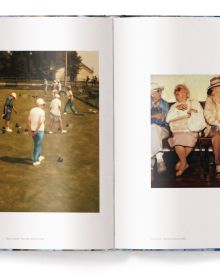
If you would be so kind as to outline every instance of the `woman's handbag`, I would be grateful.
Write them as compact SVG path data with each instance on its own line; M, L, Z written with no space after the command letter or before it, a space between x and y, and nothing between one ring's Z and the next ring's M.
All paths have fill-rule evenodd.
M178 132L183 132L188 130L188 126L187 121L188 120L187 116L183 116L183 117L170 121L169 125L170 127L170 129L173 133Z
M207 125L205 121L204 114L203 116L203 111L200 110L200 111L196 109L200 109L197 107L202 105L198 104L200 103L196 104L192 100L190 101L191 105L192 110L193 109L195 109L199 112L191 112L191 116L188 118L187 122L189 130L193 132L198 132L203 130ZM194 103L194 107L193 104L193 102Z

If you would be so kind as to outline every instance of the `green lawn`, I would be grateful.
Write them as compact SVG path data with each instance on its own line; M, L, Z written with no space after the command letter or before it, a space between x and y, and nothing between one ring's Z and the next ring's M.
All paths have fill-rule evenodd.
M79 111L85 114L77 116L70 113L63 116L63 121L64 127L68 130L68 134L59 134L57 127L54 134L45 134L43 145L43 154L46 158L42 165L37 167L32 166L32 161L31 163L33 143L32 138L24 131L27 127L27 120L30 109L35 106L36 95L44 98L44 91L20 90L14 90L18 97L14 104L18 112L17 116L13 111L11 126L13 133L0 133L0 168L1 172L0 189L0 211L15 212L25 212L29 211L36 212L99 212L99 113L95 114L89 113L89 106L75 99L75 105ZM0 90L0 105L3 111L4 100L12 90ZM49 92L45 98L46 104L46 128L48 127L50 96ZM22 128L18 134L15 126L17 122ZM66 97L63 96L61 99L63 107L65 105ZM58 157L63 157L63 162L57 162ZM4 126L4 121L1 119L0 127Z

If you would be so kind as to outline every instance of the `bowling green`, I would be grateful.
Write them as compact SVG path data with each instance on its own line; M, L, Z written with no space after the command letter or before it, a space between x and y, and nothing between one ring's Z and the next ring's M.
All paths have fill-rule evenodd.
M0 90L0 105L2 113L5 99L11 91L16 92L18 97L14 104L18 112L16 115L13 111L11 123L12 133L4 133L4 130L0 130L0 212L99 212L99 113L93 113L90 106L76 99L75 100L75 106L81 114L75 115L70 112L62 117L64 128L68 132L65 134L61 134L56 124L53 135L46 133L43 141L42 152L45 158L41 165L34 167L32 164L32 159L33 141L26 131L28 115L31 108L35 107L36 98L41 97L45 99L46 103L46 130L48 130L49 112L49 105L52 98L50 91L45 97L43 91L6 89L8 90ZM66 97L61 96L62 110L66 101ZM4 126L4 120L0 119L0 127ZM21 127L17 129L16 124Z

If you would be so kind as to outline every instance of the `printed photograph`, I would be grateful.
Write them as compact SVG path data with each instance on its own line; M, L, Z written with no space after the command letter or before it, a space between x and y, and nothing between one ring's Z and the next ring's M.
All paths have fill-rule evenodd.
M220 187L220 74L218 75L152 75L151 78L151 188L199 188Z
M0 51L0 103L2 108L0 130L0 168L1 172L0 189L0 212L99 212L99 55L97 51L8 51Z

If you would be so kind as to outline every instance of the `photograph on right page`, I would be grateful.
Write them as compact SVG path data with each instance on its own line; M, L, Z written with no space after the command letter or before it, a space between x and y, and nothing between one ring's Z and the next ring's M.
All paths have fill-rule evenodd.
M220 75L212 74L208 75L152 75L151 78L151 180L151 188L197 188L220 187Z

